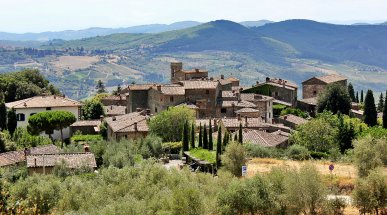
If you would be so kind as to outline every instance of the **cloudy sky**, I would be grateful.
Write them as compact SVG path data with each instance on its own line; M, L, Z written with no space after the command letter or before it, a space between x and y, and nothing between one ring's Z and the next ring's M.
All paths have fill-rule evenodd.
M291 19L309 19L320 21L342 23L364 21L374 22L387 21L387 0L0 0L0 31L13 32L30 32L53 31L72 29L81 29L91 27L126 27L136 25L156 23L172 23L177 21L192 20L204 22L220 19L226 19L236 21L256 20L265 19L276 21Z

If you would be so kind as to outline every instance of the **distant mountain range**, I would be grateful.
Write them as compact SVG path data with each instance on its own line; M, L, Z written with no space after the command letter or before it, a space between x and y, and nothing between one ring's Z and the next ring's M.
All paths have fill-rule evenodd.
M98 27L79 30L69 30L54 32L28 33L24 33L20 34L14 33L0 32L0 40L7 41L47 41L56 39L69 40L73 40L86 38L98 36L103 36L120 33L160 33L168 31L178 30L193 27L204 23L193 21L183 21L170 24L156 24L142 25L124 28L100 28ZM248 21L239 23L247 27L257 27L262 26L268 23L272 23L272 21L266 20L261 20L259 21Z

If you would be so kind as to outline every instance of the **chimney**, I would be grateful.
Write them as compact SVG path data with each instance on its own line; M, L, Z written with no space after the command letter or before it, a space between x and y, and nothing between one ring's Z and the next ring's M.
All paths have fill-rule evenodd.
M122 101L122 96L120 94L119 99L120 97L120 101Z
M222 73L221 78L222 79L224 79L224 75Z
M84 147L84 151L85 153L89 153L90 152L89 147L89 145L85 144Z
M114 109L113 108L112 104L110 107L110 110Z
M213 77L210 77L210 80L213 81L214 80Z
M239 114L237 114L238 121L241 121L241 115Z
M54 99L56 99L56 95L54 95Z
M150 109L146 109L146 113L145 111L146 115L150 116L149 115L151 114L151 110Z
M116 117L114 115L112 118L112 121L116 121Z
M256 81L256 85L259 85L259 81Z
M140 108L136 108L136 112L141 112L143 110Z
M266 82L270 82L270 78L268 77L266 77Z
M282 82L283 88L285 88L285 83L287 82L283 81Z
M284 119L285 120L287 120L287 116L285 114Z
M134 129L136 133L138 130L138 123L136 121L134 124Z
M161 91L161 85L158 85L156 86L158 91Z
M198 73L199 71L200 70L196 68L195 71L196 72Z

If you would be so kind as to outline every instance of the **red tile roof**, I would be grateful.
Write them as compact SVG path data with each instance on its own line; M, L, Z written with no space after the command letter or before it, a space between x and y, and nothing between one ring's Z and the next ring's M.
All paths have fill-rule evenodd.
M83 105L79 102L66 97L49 95L51 96L37 96L13 102L7 103L6 102L6 107L9 108L20 109L31 108L35 108L56 107L78 107Z
M272 133L268 133L264 131L255 130L249 129L243 129L243 141L244 143L248 143L260 145L264 147L274 147L276 146L287 142L289 138L285 136Z
M147 116L142 115L142 113L138 112L134 112L127 114L113 117L109 117L105 119L105 120L113 132L126 132L135 131L135 123L137 123L137 131L148 131L149 129L146 122L149 117Z
M0 167L12 165L25 161L25 154L24 150L20 150L18 151L13 151L2 153L0 155ZM58 153L60 149L56 146L51 144L50 145L46 145L42 146L34 147L27 150L27 153L32 154L37 154L54 153Z

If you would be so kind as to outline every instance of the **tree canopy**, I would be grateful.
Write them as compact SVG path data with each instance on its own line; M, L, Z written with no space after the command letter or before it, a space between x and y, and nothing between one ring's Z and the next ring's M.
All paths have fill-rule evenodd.
M337 84L330 84L332 85L328 85L325 91L319 95L318 99L317 110L319 113L324 111L325 110L331 111L331 112L335 114L339 112L348 115L351 107L351 99L349 94L347 88L341 85Z
M44 131L48 134L52 134L54 130L60 130L61 132L61 136L62 142L63 144L63 129L69 126L75 122L76 121L76 117L71 112L65 111L46 111L48 112L43 112L35 114L28 119L30 131L32 131L32 133L39 133Z
M94 99L90 100L86 100L83 106L82 107L82 118L86 120L95 119L100 119L100 117L105 115L103 104L97 99Z
M178 106L176 107L171 107L167 110L161 112L149 121L150 132L157 135L162 138L166 142L174 142L181 141L183 132L183 126L185 122L193 123L195 119L195 114L193 110L185 106Z

